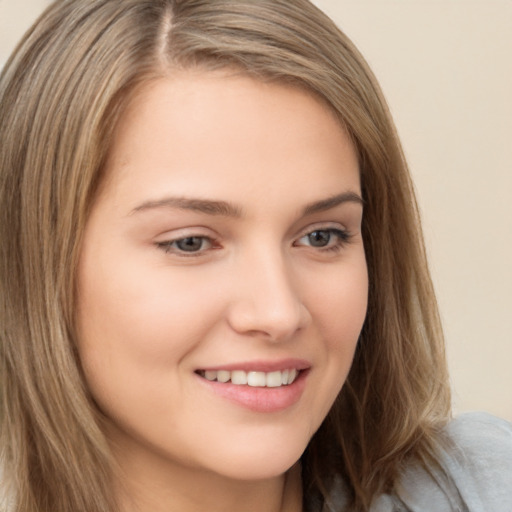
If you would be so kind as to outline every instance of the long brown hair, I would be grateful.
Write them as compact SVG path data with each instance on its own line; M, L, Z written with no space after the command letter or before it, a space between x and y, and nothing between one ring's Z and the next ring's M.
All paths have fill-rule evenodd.
M365 206L363 232L370 282L368 313L350 374L330 413L302 456L305 500L327 500L334 475L345 481L355 510L367 510L374 496L392 488L402 465L412 457L427 465L435 461L437 432L449 417L450 400L441 328L425 256L417 208L408 170L386 103L367 64L346 36L320 11L305 0L60 0L53 3L25 36L4 69L0 81L0 298L1 346L0 361L2 404L0 448L4 479L11 483L16 512L111 512L115 509L109 483L113 462L80 370L74 342L75 271L83 231L119 114L135 90L149 80L170 74L178 68L236 67L256 79L290 83L313 92L330 106L348 131L358 151Z

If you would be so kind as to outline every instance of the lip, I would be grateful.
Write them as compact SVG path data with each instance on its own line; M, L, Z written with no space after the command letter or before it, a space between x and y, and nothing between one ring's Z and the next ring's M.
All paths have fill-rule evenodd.
M238 406L251 411L261 413L274 413L284 411L297 403L300 399L304 391L311 366L307 361L295 359L274 361L255 361L204 368L204 370L218 371L222 370L231 371L237 370L269 372L274 371L280 371L293 368L300 370L299 374L295 381L291 384L279 387L253 387L246 385L235 385L230 382L224 383L208 380L202 377L196 372L197 379L212 393Z
M227 364L216 366L211 366L198 368L198 370L211 371L231 371L240 370L248 372L249 371L269 372L276 371L282 371L294 368L298 370L308 370L312 365L304 359L290 358L272 361L258 360L234 363Z

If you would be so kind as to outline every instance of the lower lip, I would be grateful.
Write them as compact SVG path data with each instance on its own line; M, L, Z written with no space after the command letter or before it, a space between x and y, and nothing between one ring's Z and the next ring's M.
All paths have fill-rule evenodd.
M238 405L255 412L268 413L283 411L291 407L299 401L304 391L308 370L302 370L296 379L292 384L274 388L270 387L253 387L246 385L237 385L230 383L222 383L215 381L210 381L202 377L198 376L202 383L216 394Z

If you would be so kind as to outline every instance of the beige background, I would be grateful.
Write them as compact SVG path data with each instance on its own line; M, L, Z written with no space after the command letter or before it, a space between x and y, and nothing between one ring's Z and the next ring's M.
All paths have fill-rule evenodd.
M512 80L512 0L316 0L317 5L324 9L354 41L375 71L391 106L417 186L432 269L446 332L456 411L484 409L512 420ZM0 0L0 65L5 61L15 42L49 1L45 0Z

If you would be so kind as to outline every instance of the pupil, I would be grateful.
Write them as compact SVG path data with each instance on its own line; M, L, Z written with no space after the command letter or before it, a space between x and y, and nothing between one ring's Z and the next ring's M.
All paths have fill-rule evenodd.
M317 247L322 247L327 246L330 240L330 233L327 231L315 231L310 234L309 235L309 240L312 246Z
M202 239L199 237L190 237L182 239L176 242L177 247L181 250L187 252L192 252L201 249L202 243Z

